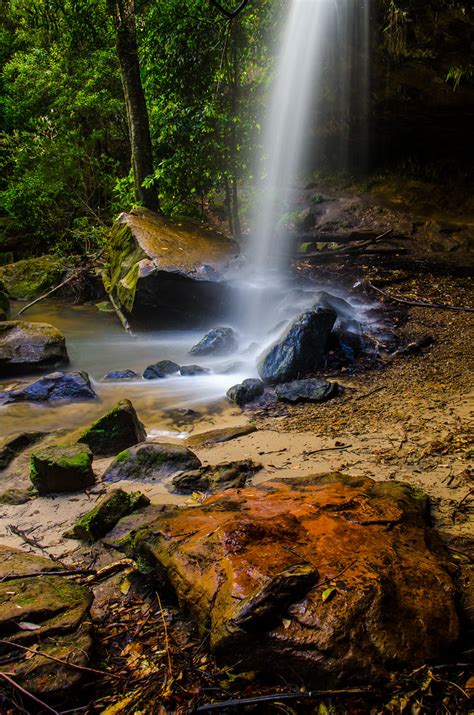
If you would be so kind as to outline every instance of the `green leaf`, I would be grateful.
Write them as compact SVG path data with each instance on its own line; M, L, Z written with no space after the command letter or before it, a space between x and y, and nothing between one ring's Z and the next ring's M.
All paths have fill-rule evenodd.
M337 590L335 587L331 587L326 589L322 592L322 601L325 602L332 598L335 594Z

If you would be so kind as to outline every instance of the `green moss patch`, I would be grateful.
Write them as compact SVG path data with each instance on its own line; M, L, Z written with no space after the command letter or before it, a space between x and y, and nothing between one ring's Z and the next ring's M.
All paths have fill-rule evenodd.
M40 494L55 492L66 492L82 490L94 484L95 480L92 470L92 453L88 446L83 444L68 446L59 446L55 445L32 452L30 460L30 478L34 486Z
M107 412L90 425L79 438L78 442L88 445L94 455L112 456L126 448L145 441L146 437L145 429L140 421L132 404L129 400L122 400L115 405Z
M136 510L148 505L150 503L148 498L140 492L136 492L128 493L120 489L114 489L105 497L90 511L81 517L72 528L65 536L91 542L95 541L103 536L115 526L120 519Z

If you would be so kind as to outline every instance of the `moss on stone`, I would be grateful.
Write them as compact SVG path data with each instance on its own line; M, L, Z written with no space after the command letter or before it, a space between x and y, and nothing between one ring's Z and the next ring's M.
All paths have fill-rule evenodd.
M33 485L40 494L52 492L66 492L80 490L92 485L95 481L92 469L92 454L87 445L78 444L70 446L62 446L54 445L39 450L32 453L30 459L30 478Z
M60 282L65 272L66 268L63 261L53 256L46 255L41 257L26 259L0 267L0 279L4 284L10 294L13 298L26 299L37 297L56 285Z
M120 489L113 490L96 505L92 510L88 512L79 519L70 531L65 534L66 536L91 542L95 541L103 536L115 526L120 519L136 510L148 505L150 503L148 498L140 492L136 492L128 493Z
M132 403L128 400L122 400L115 405L106 413L92 423L79 438L78 442L87 444L95 455L112 456L121 450L139 443L146 439L146 433L143 426L139 420Z

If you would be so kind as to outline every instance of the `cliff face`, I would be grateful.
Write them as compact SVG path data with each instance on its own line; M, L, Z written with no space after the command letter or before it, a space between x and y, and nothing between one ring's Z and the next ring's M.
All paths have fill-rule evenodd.
M372 90L372 163L404 159L440 161L469 167L474 157L474 147L470 138L474 119L474 5L470 2L439 0L378 0L373 9Z

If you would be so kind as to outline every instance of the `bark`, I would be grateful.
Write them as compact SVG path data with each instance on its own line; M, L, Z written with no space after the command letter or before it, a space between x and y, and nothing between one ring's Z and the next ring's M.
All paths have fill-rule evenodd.
M112 7L117 34L117 52L120 66L131 148L131 163L134 176L135 194L137 200L151 210L159 211L159 205L156 187L146 188L142 185L146 178L153 174L153 157L148 113L141 79L136 32L135 9L134 0L109 0Z

